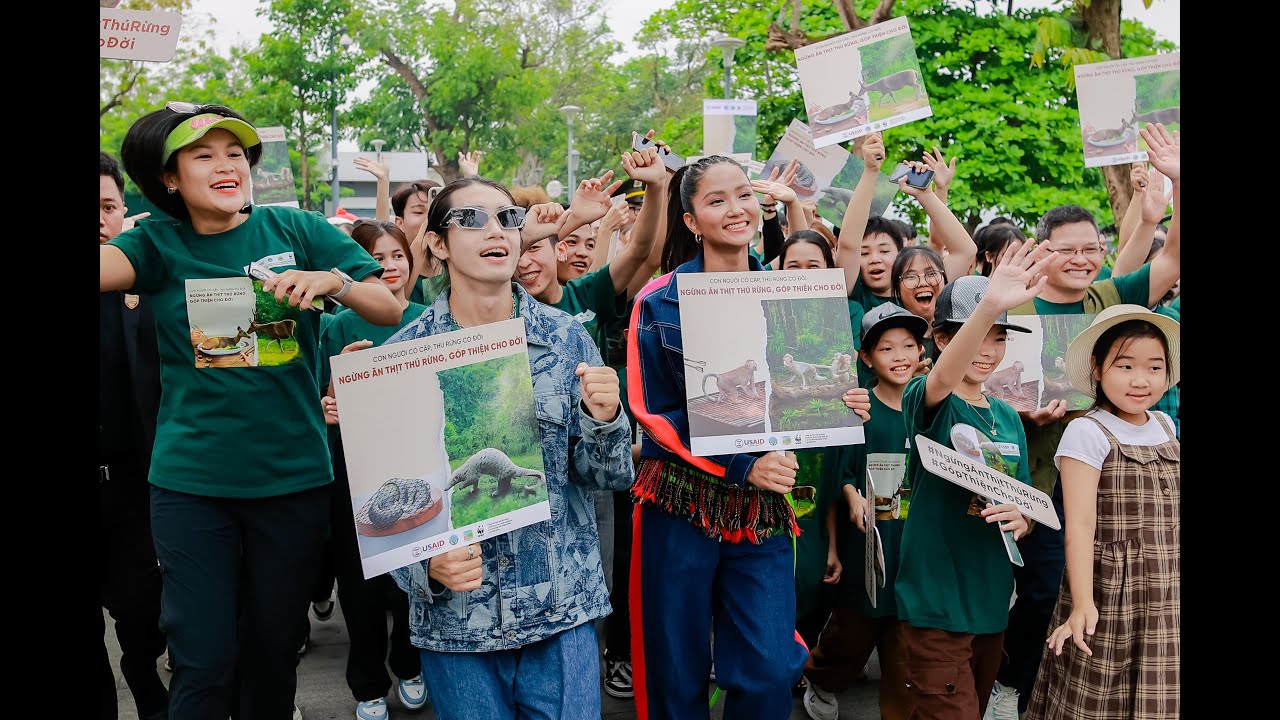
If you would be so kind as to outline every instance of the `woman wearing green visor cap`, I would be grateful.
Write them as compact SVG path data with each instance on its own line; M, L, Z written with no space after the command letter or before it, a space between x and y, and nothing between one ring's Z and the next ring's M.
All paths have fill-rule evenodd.
M128 131L121 152L124 168L146 197L173 219L144 222L100 247L100 290L129 290L147 295L155 312L161 362L162 398L150 476L152 532L163 580L161 625L167 636L173 670L169 715L174 718L288 718L293 708L298 647L303 643L310 588L327 528L329 493L324 487L332 481L317 375L319 312L307 312L328 295L372 323L398 323L402 310L377 275L382 269L367 252L318 214L287 207L251 205L250 172L263 152L257 131L234 110L174 102L139 119ZM233 710L237 677L240 709Z

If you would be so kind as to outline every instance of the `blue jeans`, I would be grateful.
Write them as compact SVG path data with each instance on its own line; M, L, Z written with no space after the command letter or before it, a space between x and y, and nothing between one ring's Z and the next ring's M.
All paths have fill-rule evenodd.
M435 717L443 720L599 720L601 713L600 686L597 640L591 623L586 623L519 649L477 653L421 651L423 678L427 684Z

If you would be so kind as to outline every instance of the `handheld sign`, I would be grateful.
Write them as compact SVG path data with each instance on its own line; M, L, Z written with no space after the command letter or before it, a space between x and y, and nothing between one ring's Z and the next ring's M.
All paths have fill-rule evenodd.
M175 54L182 18L180 14L171 12L127 10L104 6L100 8L100 58L160 62L169 62Z
M886 579L882 541L876 524L876 515L875 498L878 492L875 488L871 467L867 468L867 510L864 515L865 537L864 572L864 586L872 607L877 607L877 587L884 587Z
M1180 128L1180 52L1078 65L1073 68L1077 93L1085 167L1096 167L1147 161L1147 148L1139 133L1140 128L1151 123L1163 123L1170 132Z
M938 443L920 433L914 437L924 468L936 476L972 491L997 503L1014 503L1026 515L1053 529L1061 529L1061 525L1048 495L1031 486L989 468L986 464Z
M707 98L703 100L703 126L704 132L703 155L724 155L728 156L743 155L749 160L753 155L757 137L757 101L753 99L728 100Z
M956 450L970 456L977 455L988 467L1008 476L1004 460L997 446L990 438L975 427L965 424L956 424L951 431L952 443ZM1001 537L1008 556L1011 562L1020 567L1025 566L1012 531L1001 531ZM982 506L1000 504L985 495L979 495Z
M1075 389L1067 378L1065 359L1069 343L1092 323L1096 314L1053 314L1049 315L1018 315L1018 323L1029 329L1030 333L1013 333L1003 360L984 382L983 393L989 397L996 397L1010 405L1019 412L1029 412L1046 406L1056 400L1065 402L1069 412L1087 409L1093 404L1093 398Z

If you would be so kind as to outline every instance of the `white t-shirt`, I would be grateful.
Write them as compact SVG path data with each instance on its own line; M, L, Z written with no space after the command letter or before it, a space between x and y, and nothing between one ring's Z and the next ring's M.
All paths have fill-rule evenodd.
M1110 450L1109 441L1101 429L1088 418L1092 417L1100 422L1123 444L1139 446L1152 446L1161 444L1169 440L1169 435L1155 416L1160 415L1173 428L1172 421L1167 414L1159 411L1147 411L1148 421L1142 425L1135 425L1119 418L1105 410L1096 409L1069 423L1062 437L1055 454L1055 465L1060 470L1059 458L1066 456L1083 462L1100 471Z

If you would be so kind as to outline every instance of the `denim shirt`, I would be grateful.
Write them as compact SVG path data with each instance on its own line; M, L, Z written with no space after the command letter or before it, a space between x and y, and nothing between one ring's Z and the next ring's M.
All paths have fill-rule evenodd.
M759 456L746 453L739 453L698 457L691 455L678 291L678 279L681 274L704 272L704 256L700 252L695 258L645 286L637 296L630 327L630 336L635 339L630 345L627 366L629 403L638 423L644 430L640 456L685 464L721 478L730 485L746 486L748 474ZM748 257L750 271L763 271L763 266L753 257Z
M478 590L456 593L427 578L428 559L390 572L397 584L409 594L411 641L416 647L443 652L479 652L515 649L611 613L602 567L595 516L593 490L627 490L633 479L628 418L620 408L616 419L604 424L592 418L580 400L581 384L574 371L580 361L594 367L603 365L596 347L583 327L565 312L539 303L514 283L525 327L550 507L550 519L480 542L482 581ZM386 344L444 333L455 329L448 304L451 291L446 289L419 319L394 334Z

